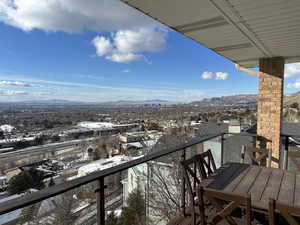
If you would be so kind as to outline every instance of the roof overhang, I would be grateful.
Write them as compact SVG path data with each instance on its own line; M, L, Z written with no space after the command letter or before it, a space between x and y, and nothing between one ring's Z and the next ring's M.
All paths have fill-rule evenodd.
M177 31L223 56L236 63L246 67L257 67L260 58L281 56L285 58L285 63L300 62L300 15L299 17L300 4L300 0L122 0L122 1L169 27Z

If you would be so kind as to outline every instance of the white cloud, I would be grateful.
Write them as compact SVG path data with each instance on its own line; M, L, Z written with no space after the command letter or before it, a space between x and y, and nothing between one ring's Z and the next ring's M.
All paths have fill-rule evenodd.
M127 73L131 72L130 71L129 69L124 69L120 72Z
M0 90L0 95L6 96L19 95L28 95L29 93L25 91L13 90Z
M33 95L31 96L40 97L49 96L53 96L54 93L52 92L34 92L29 94Z
M300 63L292 63L290 64L285 64L285 70L284 77L287 78L292 77L298 75L300 75Z
M103 56L111 52L113 47L109 39L108 39L104 37L97 36L92 40L92 44L95 46L96 50L96 54L99 56Z
M297 79L296 81L288 83L287 87L290 89L296 89L300 88L300 79Z
M112 37L108 38L101 36L95 37L92 42L96 49L96 55L101 57L103 56L109 61L128 63L132 61L147 60L141 52L156 52L161 50L165 44L166 32L156 29L164 27L155 21L118 0L44 0L40 1L34 0L0 0L0 21L26 31L37 29L49 31L80 32L86 30L91 30L101 32L107 31L112 32Z
M28 83L41 86L42 88L26 89L22 87L14 87L14 88L19 90L9 91L0 88L0 101L14 101L39 99L62 99L78 101L89 101L93 102L106 101L129 100L136 100L157 99L168 100L178 102L189 102L203 99L206 95L206 93L217 90L206 90L183 88L175 88L174 85L162 86L158 84L154 87L151 85L147 86L141 85L134 85L130 83L129 85L122 84L110 86L111 85L102 85L97 82L86 83L78 82L55 81L51 80L41 80L33 77L28 74L12 74L14 73L4 74L0 74L0 80L7 80L12 79L19 82ZM21 90L21 88L25 89Z
M97 31L112 31L122 29L129 29L146 26L152 26L157 24L156 22L123 3L118 0L44 0L40 1L34 0L0 0L0 20L7 24L11 25L26 31L30 31L34 29L39 29L47 31L79 32L87 29Z
M219 80L224 80L228 79L229 75L228 73L221 72L217 72L216 75L216 79Z
M202 76L203 79L213 79L215 77L215 73L211 72L203 72L201 76Z
M140 28L142 29L134 30L121 30L116 33L113 37L115 46L118 51L122 53L135 52L144 52L142 51L156 52L160 51L164 48L165 44L165 39L166 33L161 30L155 29L148 29Z
M18 81L8 81L2 80L4 81L0 81L0 86L10 86L25 87L36 87L37 85L26 83Z
M293 63L289 64L285 64L285 71L284 76L285 78L296 77L300 77L300 63ZM288 83L287 88L292 89L299 89L300 87L300 78L297 78L295 81Z
M134 61L139 61L144 59L146 58L142 55L137 54L129 52L130 53L124 53L116 52L109 55L108 54L105 58L114 62L123 63L128 63Z
M211 79L220 80L224 80L228 79L229 75L228 73L220 72L203 72L201 76L204 79Z
M166 31L156 28L137 28L139 29L127 30L120 30L112 34L111 38L107 38L102 36L96 36L92 41L92 43L96 49L96 54L100 57L104 57L108 60L115 62L124 63L128 63L134 61L147 60L145 56L141 53L148 52L156 52L160 51L165 47L166 41Z

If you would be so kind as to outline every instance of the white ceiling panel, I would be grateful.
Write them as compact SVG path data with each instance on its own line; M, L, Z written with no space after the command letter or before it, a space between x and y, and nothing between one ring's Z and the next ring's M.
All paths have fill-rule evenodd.
M300 0L184 0L121 0L129 5L136 8L141 11L164 24L225 57L244 66L251 67L258 66L259 58L281 56L285 57L286 62L296 62L300 61L300 24Z

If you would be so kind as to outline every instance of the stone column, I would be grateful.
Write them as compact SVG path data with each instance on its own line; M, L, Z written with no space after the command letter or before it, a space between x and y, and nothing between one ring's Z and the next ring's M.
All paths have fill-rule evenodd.
M257 147L266 147L272 149L272 157L273 157L279 160L280 156L281 142L280 136L282 124L283 91L284 69L284 57L274 57L272 58L264 58L260 59L259 64L259 93L258 97L257 120L257 134L262 137L257 141ZM276 163L272 163L272 167L277 167L280 165Z

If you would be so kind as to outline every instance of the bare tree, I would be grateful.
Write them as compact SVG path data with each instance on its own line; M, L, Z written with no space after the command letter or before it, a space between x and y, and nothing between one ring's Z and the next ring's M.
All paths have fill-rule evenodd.
M84 201L88 201L86 202L92 203L96 201L95 196L96 183L92 182L78 188L77 187L78 191L77 195L79 199L79 200Z
M148 213L151 220L153 224L157 223L161 221L169 221L173 213L180 211L182 198L182 171L180 163L181 157L182 152L180 151L148 163L148 171L145 175L148 181L147 190L147 201ZM192 133L187 132L183 127L178 129L174 129L168 134L162 137L154 147L153 151L168 149L179 145L184 143L192 137Z
M107 158L113 153L113 150L118 148L118 140L116 136L102 136L94 140L95 149L94 152L94 159Z
M147 205L149 208L149 215L152 222L169 221L172 215L172 213L177 212L180 210L182 192L181 194L181 171L178 163L173 162L170 166L162 163L155 163L151 164L151 178L149 179Z
M76 219L76 215L74 214L73 210L75 207L77 202L76 193L74 190L72 190L58 196L53 202L55 204L55 208L53 212L55 220L54 219L53 225L68 225L73 224Z

